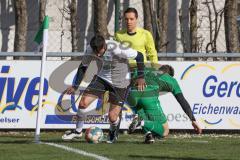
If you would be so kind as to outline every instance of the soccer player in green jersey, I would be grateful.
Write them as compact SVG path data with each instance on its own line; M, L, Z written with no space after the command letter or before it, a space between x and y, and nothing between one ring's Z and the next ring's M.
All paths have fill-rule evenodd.
M169 134L169 129L166 117L163 111L158 98L159 96L159 92L171 92L177 100L181 106L184 111L190 119L192 121L192 125L196 132L200 134L202 131L197 123L195 118L192 112L189 104L185 98L177 81L174 77L174 70L171 66L167 65L162 65L158 71L152 68L145 69L145 80L147 85L143 92L139 92L136 88L132 88L128 97L128 103L132 106L136 106L138 117L136 116L131 124L129 128L129 133L132 133L140 125L145 133L145 143L153 143L154 141L153 134L157 135L161 137L165 137ZM136 77L134 73L133 78Z

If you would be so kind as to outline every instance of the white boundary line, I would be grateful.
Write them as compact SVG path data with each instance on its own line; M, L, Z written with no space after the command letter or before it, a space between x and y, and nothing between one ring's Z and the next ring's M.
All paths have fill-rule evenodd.
M96 154L91 153L81 150L73 148L67 146L54 143L46 143L42 142L40 143L52 146L59 148L60 148L69 152L77 153L78 154L89 157L92 157L98 160L111 160L105 157L101 156L100 156Z

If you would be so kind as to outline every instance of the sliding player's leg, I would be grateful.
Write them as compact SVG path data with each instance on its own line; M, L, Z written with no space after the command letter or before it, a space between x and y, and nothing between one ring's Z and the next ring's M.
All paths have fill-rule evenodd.
M142 121L144 120L148 120L148 118L145 113L145 112L141 106L139 105L138 105L134 108L136 108L136 113L134 117L133 116L133 120L129 127L129 131L128 129L129 134L133 133L141 124ZM145 130L143 130L145 134L147 131L145 133Z
M160 105L160 103L157 97L148 98L150 97L146 98L143 98L139 101L138 106L138 118L134 118L134 119L129 128L129 132L132 133L138 126L142 126L142 128L145 134L145 141L146 143L150 143L154 142L154 140L152 134L153 133L161 137L165 137L168 133L169 132L167 120Z
M142 94L143 93L139 92L135 89L130 89L130 90L129 94L127 98L127 102L131 107L134 113L133 116L133 120L129 127L129 131L128 129L129 134L133 133L138 126L140 126L139 119L141 116L141 119L146 119L144 111L142 107L142 106L139 105L139 101L141 100Z
M147 131L151 131L153 133L158 135L159 136L164 137L166 133L165 131L167 124L167 119L164 113L163 112L162 108L158 99L159 98L154 97L152 98L146 98L143 100L142 101L143 108L148 119L143 121L142 124L143 129Z
M153 143L154 141L154 139L152 133L152 129L153 125L157 125L158 126L158 124L153 124L152 121L146 113L145 108L146 108L145 105L150 105L150 106L150 110L152 108L151 106L155 106L156 105L156 101L158 101L158 92L155 92L153 88L153 91L151 85L148 89L146 88L145 87L146 92L140 92L136 90L131 90L131 91L128 97L128 102L130 105L135 107L137 111L137 116L134 116L133 120L129 127L129 132L130 134L134 132L137 127L142 126L142 128L145 134L145 143ZM147 123L144 125L145 120ZM161 129L161 126L158 127L159 128Z
M140 102L137 106L137 116L135 116L132 122L129 127L129 134L133 133L135 130L136 129L140 126L141 126L143 131L145 135L145 143L153 143L155 141L152 133L152 128L154 128L154 126L158 125L158 124L151 120L149 116L145 113L145 111L141 105L141 103Z

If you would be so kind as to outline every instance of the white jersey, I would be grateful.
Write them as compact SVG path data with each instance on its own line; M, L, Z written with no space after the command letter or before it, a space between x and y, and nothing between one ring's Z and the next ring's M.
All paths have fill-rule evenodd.
M128 59L134 59L136 58L138 53L137 51L127 47L113 40L106 40L107 48L106 52L104 54L102 58L95 56L90 46L87 46L87 51L86 49L85 55L82 60L82 64L85 66L89 65L91 61L95 60L98 62L96 63L101 63L101 68L97 75L98 76L103 79L110 83L114 86L120 88L126 88L130 83L130 75L129 70Z

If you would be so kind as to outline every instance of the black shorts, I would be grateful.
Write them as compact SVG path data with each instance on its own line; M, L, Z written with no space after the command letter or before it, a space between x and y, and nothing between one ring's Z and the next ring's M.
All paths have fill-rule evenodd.
M109 98L108 102L115 105L123 106L125 100L127 96L128 90L128 88L119 88L115 87L111 84L105 80L97 76L95 76L91 83L89 85L84 92L85 94L89 94L97 96L99 99L103 99L103 96L106 91L110 92L109 93Z

